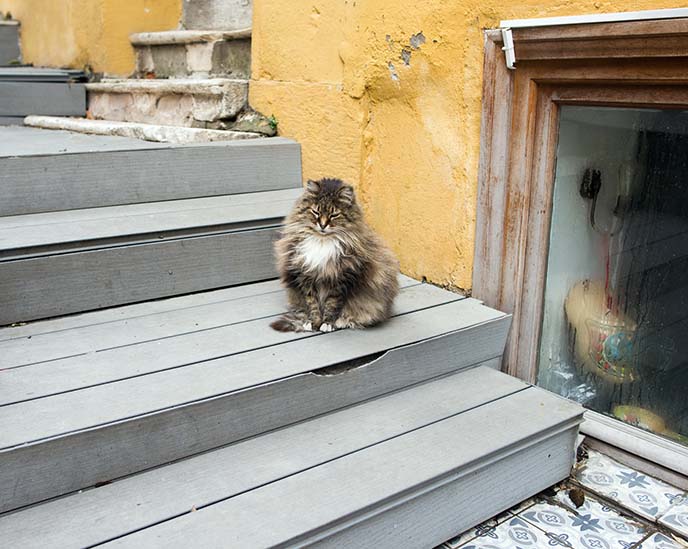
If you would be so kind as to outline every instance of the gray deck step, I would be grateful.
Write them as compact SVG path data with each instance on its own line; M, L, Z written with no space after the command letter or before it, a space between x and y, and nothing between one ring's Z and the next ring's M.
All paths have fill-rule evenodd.
M149 142L131 138L88 135L70 132L18 127L0 127L0 185L3 195L0 201L0 216L98 207L294 188L301 187L300 146L292 140L277 138L181 145Z
M248 81L244 79L216 78L210 79L175 78L177 79L144 79L106 80L96 83L87 84L89 113L93 118L108 120L191 127L214 128L226 121L234 119L248 103Z
M0 356L6 357L0 391L0 422L4 427L0 436L0 509L8 510L91 486L256 435L484 362L494 364L503 352L510 317L470 299L404 278L393 319L378 328L361 331L346 330L327 334L273 332L267 325L285 309L285 296L270 283L257 286L258 294L245 287L222 291L217 302L204 295L173 299L180 309L153 303L122 308L130 313L107 311L39 323L28 332L29 327L5 328ZM79 456L79 468L74 468L74 456Z
M567 476L573 461L576 426L581 418L581 408L487 367L478 367L432 380L232 445L5 516L0 518L0 537L14 547L84 547L107 542L126 547L188 547L190 542L203 547L265 547L319 543L325 546L370 547L432 547Z
M188 77L197 78L222 77L248 79L251 74L251 28L226 31L208 30L180 30L131 34L130 40L136 52L136 72L139 77L153 75L157 78L181 78Z
M16 21L0 21L0 66L9 65L21 61L21 55L19 47L19 23Z
M31 115L76 116L86 116L86 96L85 85L80 83L36 82L18 82L0 81L0 117L17 117Z
M282 219L291 209L301 189L285 190L45 213L0 217L0 325L60 315L262 280L275 277L272 243Z

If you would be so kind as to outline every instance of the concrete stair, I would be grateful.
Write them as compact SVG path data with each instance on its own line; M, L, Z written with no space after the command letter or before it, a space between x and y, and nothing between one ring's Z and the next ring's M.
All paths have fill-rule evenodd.
M249 28L252 23L252 0L183 0L183 6L181 28L189 29L231 30Z
M112 121L135 122L176 126L211 128L216 127L224 121L235 118L248 102L248 82L244 80L217 79L149 79L105 80L101 82L87 84L90 114L93 118Z
M241 79L250 79L251 63L251 28L234 31L182 30L160 32L140 33L131 36L131 42L136 51L136 77L174 78L185 77L199 78L222 77Z
M88 84L88 118L102 122L94 125L88 121L34 118L27 121L28 125L48 129L59 129L104 135L134 136L151 141L182 143L239 139L276 135L275 122L252 110L248 104L248 80L250 76L251 3L244 0L216 2L208 0L186 0L180 30L138 33L131 36L131 42L136 51L135 79L107 79ZM208 133L177 130L173 128L209 129ZM223 136L209 130L227 131Z

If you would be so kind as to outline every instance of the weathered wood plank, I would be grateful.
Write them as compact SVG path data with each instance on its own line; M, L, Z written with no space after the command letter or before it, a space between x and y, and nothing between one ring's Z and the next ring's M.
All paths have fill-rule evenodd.
M0 325L141 301L272 278L276 276L272 246L277 234L277 228L247 231L220 233L209 236L166 240L159 242L48 256L31 259L0 262Z
M0 141L11 140L0 145L0 186L3 190L3 200L0 204L0 216L191 198L294 188L301 187L300 146L295 142L280 138L181 145L143 143L133 146L128 143L136 140L88 135L76 140L70 132L43 131L57 136L36 138L34 133L17 132L27 128L6 128L0 131ZM103 179L103 173L113 175Z
M491 465L540 444L554 453L554 460L537 451L537 467L527 464L528 477L514 478L508 470L498 467L500 479L509 478L508 486L516 492L535 492L543 487L543 481L560 480L568 475L573 462L577 426L582 418L582 408L537 388L531 387L519 392L264 486L112 542L111 547L187 547L190 539L202 547L267 547L305 545L320 542L325 546L344 547L370 546L381 547L433 546L451 536L449 529L456 527L455 518L445 525L433 520L428 525L421 522L437 510L437 505L409 505L413 500L426 501L438 493L444 496L437 499L447 504L444 516L462 514L456 508L469 509L481 500L484 485L475 483L475 476L486 481L491 475ZM514 493L505 494L505 486L490 484L491 506L514 504ZM389 521L404 516L407 523ZM477 507L481 514L494 510ZM263 527L266 517L270 517L269 527ZM551 438L556 439L556 444L545 444ZM523 461L523 455L508 465ZM415 515L411 511L424 511Z
M233 445L124 479L94 490L89 490L0 518L0 539L10 546L26 548L47 546L58 548L92 546L186 513L193 507L200 508L337 458L501 397L525 389L524 383L489 369L481 367L423 384Z
M509 317L487 320L488 315L467 323L468 327L426 340L422 328L429 323L427 312L446 322L445 328L462 313L455 307L464 301L401 316L378 330L337 332L291 343L288 356L269 348L205 363L206 370L198 370L198 365L167 371L157 375L138 378L72 393L71 409L65 409L67 394L0 408L0 422L13 432L3 432L4 444L39 436L43 433L49 436L61 430L64 435L17 446L0 452L0 510L6 510L66 493L237 441L393 391L497 357L501 354L508 329ZM319 360L324 362L335 346L351 350L351 356L365 357L386 346L380 340L396 348L367 364L335 375L301 373ZM402 345L400 323L407 329L420 332L411 345ZM101 393L100 400L85 398L104 387L116 390L108 396ZM103 424L108 409L120 420ZM130 403L128 416L120 413L125 403ZM75 454L79 456L79 468L72 467ZM223 394L223 388L244 388ZM20 427L12 422L17 419L24 424ZM161 405L166 399L172 406ZM358 338L365 344L355 345ZM177 375L187 371L188 377Z
M34 114L64 116L84 116L86 112L86 92L84 84L76 83L11 82L0 81L0 116L23 116Z
M225 227L229 229L234 225L271 220L281 220L292 209L294 202L301 193L300 188L275 191L130 205L4 217L0 217L0 258L6 257L8 253L14 257L24 254L40 253L41 246L56 247L66 243L75 243L86 248L91 240L114 239L121 241L135 236L150 235L156 238L166 237L165 233L194 230L209 230L216 227Z
M128 305L69 316L0 328L0 341L28 338L30 336L46 335L55 332L63 332L81 327L92 326L114 322L121 322L125 325L135 319L183 309L223 302L230 300L268 293L279 290L281 286L277 279L268 281L174 297L165 299ZM404 275L398 275L400 288L421 283ZM40 338L36 338L31 343L31 349L41 348ZM117 327L113 325L113 332L120 333Z
M172 318L172 334L164 334L159 338L144 336L140 342L131 341L129 322L123 338L89 353L77 354L77 348L68 346L69 338L65 343L66 357L13 368L10 362L3 373L0 391L0 405L29 400L115 381L245 352L307 337L313 337L312 333L280 333L268 328L267 324L286 309L286 300L282 291L221 304L221 309L215 306L206 314L205 308L193 310L193 314L186 310ZM417 310L459 300L461 296L428 285L417 285L403 289L395 304L395 314L405 314ZM107 331L115 335L108 324L104 330L100 327L91 330L77 329L75 341L90 345L93 340L108 341ZM21 355L28 354L33 360L40 356L26 352L26 344L10 346L14 360L24 360ZM145 333L140 323L132 323L133 332ZM210 325L203 327L199 317L209 317ZM336 359L336 350L331 358ZM52 340L59 345L60 340Z

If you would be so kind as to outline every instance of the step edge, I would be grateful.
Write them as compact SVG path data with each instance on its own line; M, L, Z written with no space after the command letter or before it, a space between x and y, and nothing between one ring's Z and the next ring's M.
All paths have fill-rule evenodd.
M180 45L196 43L250 39L252 34L252 27L234 30L230 29L226 30L204 30L200 29L188 30L171 30L167 31L132 33L129 38L132 46L151 46Z
M571 430L580 425L580 421L576 419L569 419L558 424L544 429L535 435L525 437L512 445L492 452L475 460L471 463L461 465L432 479L420 484L401 494L397 494L385 502L374 502L366 509L348 516L314 531L285 541L288 545L292 543L308 545L324 541L333 536L350 528L355 527L390 511L467 477L472 474L478 474L486 471L496 464L529 449L534 448Z
M106 80L84 84L87 91L95 93L142 93L165 94L190 94L222 96L229 91L247 92L249 83L248 79L217 78L205 79L191 78L187 79L178 78L174 79L120 79Z
M200 143L262 138L258 133L176 126L135 122L115 121L103 119L94 120L85 118L33 115L24 118L23 122L25 126L51 130L60 130L86 134L132 138L145 141L175 144Z
M10 454L17 451L79 436L91 432L109 428L128 423L130 424L197 406L201 406L215 401L234 398L243 393L259 390L275 384L287 382L306 377L322 377L310 370L290 373L283 377L265 380L249 385L245 385L211 395L199 397L155 410L151 410L93 425L78 428L65 432L19 443L14 445L0 448L0 456ZM491 324L505 321L511 316L503 313L502 315L448 332L412 341L403 345L391 348L385 348L382 355L374 360L355 368L353 371L361 371L366 367L380 361L386 355L392 352L429 343L448 337L456 336L460 333L482 328ZM464 370L467 366L452 369L448 369L434 375L429 379L449 373ZM501 357L504 351L500 351L497 355L481 358L479 363ZM169 372L170 368L145 374L136 377L144 377ZM459 301L471 301L469 297L437 306L450 305ZM115 383L135 379L130 377L108 383ZM285 343L299 344L300 338ZM87 390L91 387L76 389L72 392ZM20 405L29 400L15 404ZM221 360L223 358L206 361ZM316 338L321 334L315 334Z

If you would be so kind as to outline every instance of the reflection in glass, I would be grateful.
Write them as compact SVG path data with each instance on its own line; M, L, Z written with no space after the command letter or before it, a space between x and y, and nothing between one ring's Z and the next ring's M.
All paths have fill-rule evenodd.
M563 106L561 111L542 331L539 354L538 384L595 410L685 444L688 443L688 111Z

